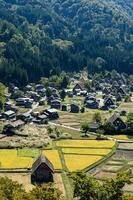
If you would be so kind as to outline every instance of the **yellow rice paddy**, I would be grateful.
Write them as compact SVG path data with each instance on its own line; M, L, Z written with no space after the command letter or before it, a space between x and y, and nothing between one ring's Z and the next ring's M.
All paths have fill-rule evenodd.
M85 148L63 148L62 151L63 153L68 154L79 154L83 155L81 154L92 155L102 155L102 156L107 154L111 152L111 149L93 149L87 148L89 149Z
M60 140L62 141L57 141L56 145L59 147L73 147L88 148L112 148L114 146L115 142L111 140L101 140L103 141L99 140L101 141L95 140Z
M73 172L85 169L86 168L98 161L102 158L102 156L98 156L84 155L65 154L64 157L67 169L71 172Z
M5 150L0 150L0 168L31 168L33 161L33 159L32 158L20 157L17 156L17 150L9 150L3 149Z
M62 169L62 166L58 151L59 150L44 150L43 152L42 150L42 155L44 155L50 160L53 165L55 169Z

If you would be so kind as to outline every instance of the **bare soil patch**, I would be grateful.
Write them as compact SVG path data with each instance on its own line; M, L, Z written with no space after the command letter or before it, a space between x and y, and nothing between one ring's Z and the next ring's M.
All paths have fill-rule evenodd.
M33 189L34 187L35 186L31 184L31 175L27 173L0 173L0 176L3 177L8 177L8 178L18 182L18 183L23 184L24 189L28 192L29 191Z
M133 150L133 143L119 143L119 145L118 149L131 150Z
M133 151L119 150L116 151L116 152L112 157L113 160L133 160Z
M94 176L96 178L104 179L117 177L116 176L116 173L111 172L107 172L101 171Z
M62 176L60 173L55 173L54 176L54 181L56 186L59 191L61 191L62 195L62 196L66 196L66 193L65 188L63 183Z
M29 147L43 147L47 145L49 141L49 136L48 136L46 128L38 126L34 124L27 124L20 130L20 134L19 135L15 135L3 138L0 141L0 143L7 142L9 143L9 147L12 148Z

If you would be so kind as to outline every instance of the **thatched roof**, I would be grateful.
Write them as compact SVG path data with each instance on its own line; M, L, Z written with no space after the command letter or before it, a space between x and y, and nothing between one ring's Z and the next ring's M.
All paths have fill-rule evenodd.
M52 163L50 162L46 156L42 156L42 155L39 157L38 158L33 164L32 167L32 173L34 173L41 164L45 164L50 170L50 171L54 173L54 168Z

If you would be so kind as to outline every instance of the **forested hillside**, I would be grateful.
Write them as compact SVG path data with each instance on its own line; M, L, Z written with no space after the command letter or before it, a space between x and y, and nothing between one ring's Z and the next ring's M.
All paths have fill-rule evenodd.
M14 82L21 85L25 84L29 81L38 81L42 75L48 77L52 74L59 74L61 70L68 71L77 71L85 67L92 73L106 69L110 70L114 69L128 73L133 73L133 5L132 0L53 0L0 0L0 81L6 82Z

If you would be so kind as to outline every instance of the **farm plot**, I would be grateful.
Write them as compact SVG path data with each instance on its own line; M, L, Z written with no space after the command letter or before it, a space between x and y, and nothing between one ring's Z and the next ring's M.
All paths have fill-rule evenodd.
M0 150L0 168L12 168L10 169L15 168L31 168L33 161L33 159L32 158L20 157L17 156L17 150L7 150L3 149L5 150Z
M59 150L44 150L43 152L42 150L42 155L44 155L50 160L53 165L55 169L62 169L62 166L58 151Z
M105 140L101 141L95 140L60 140L62 141L57 141L56 145L59 147L73 147L88 148L105 148L103 149L109 148L109 149L113 147L115 144L115 142L110 140Z
M62 166L58 152L58 150L43 150L42 152L38 149L33 149L25 148L23 149L13 150L3 149L5 150L0 150L0 168L8 169L23 168L23 169L27 168L31 168L34 161L34 160L38 158L41 153L47 157L52 163L53 164L55 169L62 169Z
M64 157L65 165L68 171L72 172L75 171L83 170L88 167L89 167L95 163L103 158L103 156L104 156L110 153L113 146L114 146L115 142L111 141L106 141L108 140L103 141L89 140L62 140L56 142L57 147L61 149L61 153L62 152Z
M122 150L118 149L112 157L112 158L114 161L123 160L132 161L133 159L133 151L132 150L128 151L130 150Z
M102 121L106 120L105 119L105 118L109 118L110 117L110 113L107 111L100 111L97 109L91 110L93 109L86 109L86 112L82 113L73 113L60 111L59 113L59 117L60 116L58 120L55 120L56 123L62 124L68 126L74 127L76 128L80 128L81 124L83 124L86 120L86 122L91 123L93 119L94 113L96 112L100 112L102 117Z
M116 177L116 176L119 171L126 170L131 170L132 174L133 172L133 149L131 149L131 145L133 145L129 142L130 143L122 143L126 148L124 151L124 149L120 149L118 148L112 156L106 161L100 165L99 165L95 167L91 170L88 171L88 174L90 174L96 178L97 179L102 181L103 180L107 180L108 178L112 178ZM123 190L125 191L123 192L133 192L133 184L129 185L126 185ZM121 145L121 142L120 144L119 142L119 148ZM129 145L129 150L128 148Z
M22 149L18 149L18 150L17 154L18 152L18 156L23 157L28 157L37 158L41 153L41 151L39 149L35 148L24 148Z
M116 166L118 165L105 165L102 169L103 171L108 172L116 172L116 173L123 168L122 167L121 165Z
M93 164L98 161L102 158L102 156L98 156L84 155L65 154L64 157L67 169L71 172L82 170Z
M130 139L128 135L123 135L125 134L121 135L117 135L111 136L110 134L110 137L120 140L126 140Z
M120 143L118 148L120 149L127 150L133 150L133 143Z
M89 155L101 155L102 156L107 154L111 152L111 149L96 149L82 148L83 149L79 148L63 148L62 151L63 153L68 154L79 154L82 155L82 154L86 155L84 154Z

